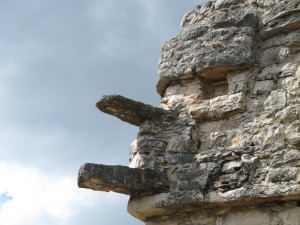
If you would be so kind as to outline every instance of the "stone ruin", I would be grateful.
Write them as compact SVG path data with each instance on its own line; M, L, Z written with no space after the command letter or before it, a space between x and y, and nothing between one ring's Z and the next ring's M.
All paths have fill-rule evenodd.
M209 1L186 14L182 20L180 34L162 45L157 90L162 99L160 107L156 107L115 95L102 97L96 105L100 110L117 117L126 122L141 127L131 147L129 167L92 164L86 163L80 168L78 182L80 187L103 191L112 191L129 195L128 212L148 225L282 225L300 225L300 0L217 0Z

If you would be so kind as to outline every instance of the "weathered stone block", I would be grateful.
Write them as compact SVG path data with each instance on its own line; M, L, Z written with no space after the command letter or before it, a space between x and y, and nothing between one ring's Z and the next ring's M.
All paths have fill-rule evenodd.
M265 19L265 26L261 29L260 34L260 36L264 39L266 39L277 35L295 30L300 28L300 9L290 9L292 10L281 11L277 14L275 16L274 12L275 10L271 10L268 14L268 18ZM285 4L279 4L281 10L283 10L283 5ZM277 11L278 9L279 8L275 7Z
M274 155L273 159L271 160L270 165L273 167L277 167L283 165L292 164L290 163L296 162L300 160L300 153L298 150L294 149L287 149L285 150L276 152Z
M209 100L190 109L189 113L193 119L194 118L198 120L219 120L233 115L245 111L246 107L246 97L244 93L239 93L235 94L217 97L213 99Z
M256 96L266 96L270 94L274 89L275 88L275 84L273 80L264 80L262 81L256 81L253 90L253 95Z
M281 47L276 47L265 50L261 53L259 57L260 67L263 68L264 68L273 64L280 63L286 61L289 56L291 56L293 50L289 48L284 46L279 46Z
M297 174L299 173L299 169L294 167L289 167L285 168L281 168L271 169L270 170L267 176L267 181L272 182L283 182L292 181L297 182Z
M231 161L229 162L228 162L223 165L222 172L227 173L231 173L236 171L240 169L242 164L242 162L240 161Z
M166 156L166 160L168 164L169 165L181 165L191 163L194 161L194 154L170 154L172 155L168 155Z
M280 90L275 90L271 92L269 96L264 103L264 106L265 110L280 110L286 107L286 101L287 103L286 96L286 91L282 89Z
M215 8L218 9L228 7L234 5L241 4L239 3L243 3L246 1L244 0L217 0L215 3Z

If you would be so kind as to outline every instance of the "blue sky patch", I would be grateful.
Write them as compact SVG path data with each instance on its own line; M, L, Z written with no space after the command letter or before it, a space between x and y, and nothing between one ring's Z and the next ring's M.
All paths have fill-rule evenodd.
M5 203L8 201L12 200L13 198L10 196L9 196L7 192L3 192L5 193L1 193L0 196L0 207Z

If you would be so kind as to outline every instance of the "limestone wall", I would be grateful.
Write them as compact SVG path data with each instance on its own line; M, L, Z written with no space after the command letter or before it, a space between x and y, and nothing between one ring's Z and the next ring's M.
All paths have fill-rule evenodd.
M179 35L163 44L161 51L157 89L162 98L161 106L157 108L119 96L105 96L97 103L97 107L102 111L116 116L124 121L140 127L138 134L131 146L129 167L84 164L79 173L79 186L96 190L113 191L131 195L127 211L149 225L239 225L300 225L300 219L300 0L217 0L207 2L185 15L181 22L181 30Z
M148 120L143 122L137 140L133 142L131 150L131 166L166 171L170 184L170 192L158 194L150 201L145 197L133 196L129 204L129 210L134 216L145 218L151 216L151 209L156 208L155 214L165 214L183 211L196 211L195 217L183 216L182 220L174 219L158 222L146 224L240 224L228 221L238 221L239 214L245 216L245 224L273 224L272 220L266 219L273 215L273 208L251 209L245 208L239 212L235 210L227 212L218 221L216 216L206 217L207 223L201 221L202 210L213 206L229 208L237 204L244 207L248 204L261 204L265 201L289 201L300 197L300 43L300 1L266 1L220 0L208 2L185 15L181 23L181 31L179 35L164 44L161 51L157 89L162 97L161 109L179 111L179 117L172 121ZM251 223L253 215L259 213L263 222ZM291 207L294 217L300 218L298 205ZM291 222L286 221L281 224L299 224L298 219ZM176 210L166 210L167 207L181 208ZM288 209L282 219L290 214ZM212 210L212 215L218 215L217 211Z

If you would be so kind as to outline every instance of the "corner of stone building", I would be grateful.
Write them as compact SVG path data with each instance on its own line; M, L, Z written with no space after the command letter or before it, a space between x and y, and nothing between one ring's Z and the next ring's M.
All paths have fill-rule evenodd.
M156 88L162 99L160 107L151 106L119 96L109 96L101 99L97 105L100 110L117 117L140 128L136 139L131 146L130 161L130 168L117 166L90 165L81 169L79 182L82 187L105 191L109 190L130 195L127 212L149 225L300 225L300 38L300 0L216 0L208 1L185 15L182 20L180 34L162 45L158 71L159 77Z

